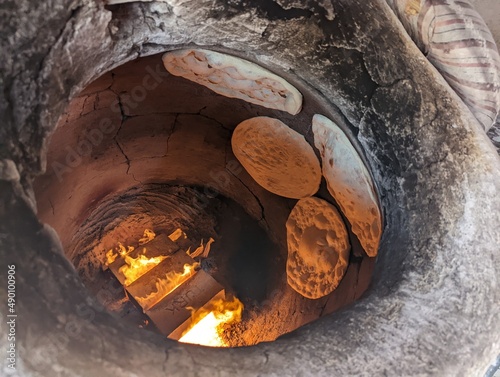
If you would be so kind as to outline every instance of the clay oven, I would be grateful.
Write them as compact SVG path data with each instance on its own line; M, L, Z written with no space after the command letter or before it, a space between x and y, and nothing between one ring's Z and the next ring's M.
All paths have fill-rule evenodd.
M500 164L496 150L476 118L417 47L385 1L201 1L103 2L79 0L36 5L22 1L5 8L9 16L0 25L5 36L0 111L5 124L0 131L0 255L16 273L16 372L19 376L190 375L411 375L483 375L500 350L498 270ZM207 336L207 329L215 330L207 348L189 344Z

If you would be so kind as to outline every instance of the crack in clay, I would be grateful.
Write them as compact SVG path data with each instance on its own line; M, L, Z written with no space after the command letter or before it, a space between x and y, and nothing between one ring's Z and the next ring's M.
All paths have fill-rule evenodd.
M87 103L87 102L90 98L93 95L86 95L85 99L83 101L82 107L79 115L77 116L81 118L81 117L86 114L83 114L85 110ZM95 108L95 102L94 104L94 110Z
M93 109L94 111L98 109L100 101L100 93L102 92L97 92L95 95L95 100L93 105Z
M330 299L330 297L328 297L328 298L324 304L325 305L322 305L319 315L319 317L322 317L324 314L325 309L326 311L326 306L327 306Z
M135 173L130 173L131 177L132 175L133 180L142 185L143 185L143 182L137 179L136 178L134 174ZM127 175L128 173L128 168L127 170ZM129 167L130 169L130 166Z
M193 115L198 115L206 119L214 122L222 128L231 132L233 131L233 129L226 126L215 118L213 118L204 114L202 114L202 111L207 109L207 106L205 106L202 108L196 113Z
M169 143L170 139L174 133L177 125L178 118L180 114L178 113L176 113L172 128L169 135L168 136L166 142L166 152L165 157L167 157L169 152Z
M353 299L354 301L358 293L359 278L361 270L361 265L363 262L362 258L361 260L358 264L357 269L356 280L354 286L354 290Z
M367 101L370 105L365 111L363 114L363 118L364 118L367 112L371 110L378 116L381 117L381 113L380 115L375 109L373 101L375 96L379 93L381 89L391 89L396 85L403 81L409 81L413 84L413 80L409 79L396 79L393 83L385 85L380 84L373 80L372 76L368 70L366 70L366 66L363 66L370 77L370 78L375 85L375 86Z
M267 24L265 28L261 33L261 37L263 38L267 38L269 35L269 29L271 26L271 24Z
M119 150L124 157L126 161L127 167L126 173L128 176L131 165L131 162L128 157L123 150L121 146L117 140L115 139L114 138L115 143L117 146Z
M51 200L49 198L48 201L51 207L52 213L52 215L55 215L55 212L53 204Z
M123 118L123 109L121 109L121 100L119 94L113 87L114 83L115 85L115 80L116 74L112 71L110 72L111 78L111 82L107 89L108 89L113 93L116 95L122 116Z
M259 198L257 196L241 179L230 170L226 168L225 169L225 170L240 182L250 193L255 199L259 206L261 210L261 215L260 219L257 219L257 221L264 221L268 226L264 213L264 207L261 202Z
M377 84L376 82L372 80L376 85L376 86L372 94L369 98L368 102L369 102L371 106L367 109L367 111L371 111L370 110L380 118L384 120L385 116L377 111L374 102L374 97L378 94L380 94L380 91L384 89L392 90L395 86L403 82L408 82L412 84L415 84L413 80L410 78L403 78L401 79L396 79L393 83L386 85ZM366 110L363 114L363 118L365 116L366 112ZM412 88L415 86L411 84Z
M426 122L424 122L420 125L416 127L414 128L419 131L419 132L429 127L429 126L433 126L433 124L438 118L440 114L436 97L433 97L434 113L433 111L432 119Z
M123 107L120 96L118 96L118 103L122 118L120 125L120 126L117 131L113 138L114 141L117 147L126 160L127 168L126 173L128 176L131 165L131 161L130 160L124 151L122 147L118 141L117 138L123 126L124 122L127 118L128 117L124 114Z

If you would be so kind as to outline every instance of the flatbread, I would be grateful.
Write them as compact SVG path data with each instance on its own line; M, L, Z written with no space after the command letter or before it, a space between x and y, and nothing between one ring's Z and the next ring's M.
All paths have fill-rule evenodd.
M183 49L165 53L162 58L166 70L175 76L179 76L204 86L223 96L239 99L268 108L280 110L295 115L301 111L303 101L301 93L284 79L255 64L240 58L212 51L200 49Z
M311 145L306 141L302 135L290 128L278 119L266 117L256 117L241 122L235 129L231 140L233 152L239 161L254 180L265 189L275 194L286 197L298 199L314 195L319 188L321 177L321 170L319 161Z
M299 200L291 212L286 224L288 249L287 268L287 281L292 288L306 298L316 299L327 295L336 289L345 273L348 263L350 247L347 230L340 215L334 206L319 198L312 197Z
M351 225L353 233L357 235L363 248L369 257L373 257L377 255L380 240L382 232L382 224L381 215L373 182L369 173L360 157L342 130L331 120L321 115L316 114L313 118L312 125L315 146L320 152L322 159L322 171L327 183L328 190L338 204Z

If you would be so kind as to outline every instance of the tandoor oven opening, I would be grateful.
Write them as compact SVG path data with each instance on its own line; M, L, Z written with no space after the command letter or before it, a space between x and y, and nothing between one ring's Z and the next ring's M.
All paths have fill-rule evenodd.
M382 218L375 187L362 155L349 129L324 99L292 77L285 78L247 60L225 53L196 49L183 49L135 60L102 75L71 101L49 141L46 173L34 182L40 218L57 231L68 259L72 262L87 288L115 319L179 341L217 347L246 346L268 341L352 303L369 287L382 227Z

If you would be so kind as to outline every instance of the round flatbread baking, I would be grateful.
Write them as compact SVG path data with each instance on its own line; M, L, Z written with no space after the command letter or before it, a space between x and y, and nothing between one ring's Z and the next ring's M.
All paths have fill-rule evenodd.
M287 268L287 281L292 288L306 298L315 299L320 298L332 292L337 288L347 269L350 249L347 230L339 213L333 205L319 198L312 197L299 200L291 212L286 224L288 249Z
M298 199L314 195L318 191L321 179L321 170L319 161L312 147L301 134L293 130L278 119L267 117L256 117L241 122L235 129L231 140L233 153L253 179L261 186L272 193L285 197Z

